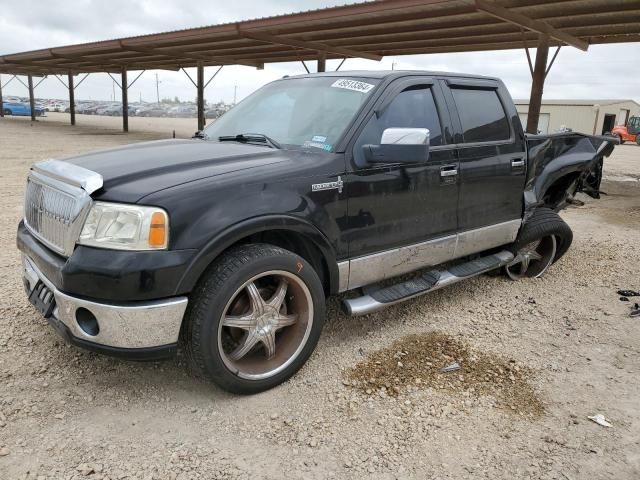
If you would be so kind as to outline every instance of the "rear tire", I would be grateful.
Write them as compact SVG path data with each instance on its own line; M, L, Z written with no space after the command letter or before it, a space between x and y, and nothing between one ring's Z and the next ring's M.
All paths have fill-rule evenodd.
M505 268L505 273L514 280L525 277L540 277L549 266L561 258L568 250L571 245L573 238L572 230L556 212L548 208L538 208L523 227L511 249L516 257L512 263Z
M312 353L319 339L325 318L325 298L322 283L310 264L301 257L289 251L268 244L250 244L234 248L225 253L209 268L191 296L182 337L191 370L198 375L205 376L227 391L242 394L253 394L269 389L285 381L299 370Z

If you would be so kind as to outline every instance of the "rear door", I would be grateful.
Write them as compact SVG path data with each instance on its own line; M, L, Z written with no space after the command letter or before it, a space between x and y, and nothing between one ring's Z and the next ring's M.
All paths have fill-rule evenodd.
M520 225L523 211L523 193L525 177L526 153L524 135L517 112L509 95L502 83L495 80L455 79L448 78L443 80L443 88L450 108L458 154L460 190L457 213L459 236L456 256L465 255L508 243L514 240Z

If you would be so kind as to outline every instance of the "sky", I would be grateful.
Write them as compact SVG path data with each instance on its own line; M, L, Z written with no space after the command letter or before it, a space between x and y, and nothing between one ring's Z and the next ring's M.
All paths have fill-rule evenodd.
M346 0L248 0L193 2L180 0L0 0L0 55L50 47L229 22L343 4ZM612 98L640 100L640 49L637 44L592 45L586 53L570 47L562 48L548 76L544 93L545 99L595 99ZM522 50L386 57L380 62L361 59L347 59L340 71L362 69L378 70L397 69L418 69L459 72L496 76L502 78L514 98L529 98L531 79L525 54ZM304 74L305 70L300 62L265 65L264 71L242 66L225 66L206 89L205 98L210 103L222 100L232 103L235 94L238 101L262 85L286 75ZM178 96L182 101L195 99L195 88L183 72L146 71L129 90L130 103L137 100L156 101L156 73L160 98ZM119 100L121 93L107 74L92 74L76 89L76 99ZM53 77L48 77L36 88L36 97L68 99L68 93L65 87ZM3 89L3 95L27 96L28 92L20 82L14 80ZM327 70L334 70L340 61L327 61ZM206 67L207 79L218 67ZM11 78L6 74L1 76L3 85ZM315 62L308 62L309 70L315 71ZM195 69L188 69L191 76L195 79ZM133 80L137 74L129 73L129 81Z

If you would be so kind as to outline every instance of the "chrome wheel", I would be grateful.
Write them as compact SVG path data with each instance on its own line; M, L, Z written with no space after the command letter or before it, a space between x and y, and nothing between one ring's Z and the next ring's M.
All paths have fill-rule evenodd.
M513 280L518 280L525 277L534 278L540 277L548 268L552 264L556 254L557 246L557 240L555 235L549 235L539 240L529 243L519 250L513 261L505 267L507 275Z
M236 290L225 307L219 325L217 338L220 355L227 368L239 377L254 380L267 378L277 374L291 364L304 348L310 334L313 322L313 303L309 289L299 277L287 271L276 270L262 273L253 277Z

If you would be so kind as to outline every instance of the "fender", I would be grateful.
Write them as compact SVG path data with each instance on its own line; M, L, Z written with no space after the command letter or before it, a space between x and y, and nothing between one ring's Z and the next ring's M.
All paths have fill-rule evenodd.
M339 277L335 252L326 236L313 224L300 218L287 215L263 215L265 216L254 217L237 223L230 226L210 239L207 243L193 259L180 280L176 289L176 294L192 291L199 279L206 269L222 252L241 239L254 234L271 230L287 230L301 234L309 238L321 252L327 264L329 273L329 287L331 292L337 292L339 281Z
M576 182L571 183L579 191L584 189L585 193L596 197L600 185L603 157L610 155L617 140L611 137L593 136L575 133L541 136L527 136L528 160L527 177L524 192L525 216L525 222L537 207L541 205L548 189L558 180L569 175L576 176Z

